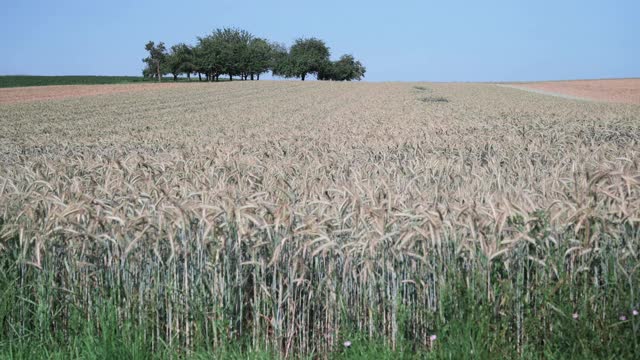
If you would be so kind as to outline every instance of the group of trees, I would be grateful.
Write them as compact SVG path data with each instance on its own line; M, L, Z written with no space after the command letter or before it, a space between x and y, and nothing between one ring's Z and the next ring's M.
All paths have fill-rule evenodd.
M300 38L289 48L282 44L271 42L265 39L256 37L244 30L232 28L215 29L210 35L197 38L197 44L193 46L181 43L172 46L169 50L162 41L157 44L152 41L148 42L145 47L149 54L143 61L146 65L142 75L160 80L164 75L171 74L175 80L183 74L190 78L192 74L198 74L199 80L218 81L220 76L225 75L232 81L234 76L246 80L259 80L261 74L271 71L273 75L288 78L299 78L304 81L309 75L315 75L318 80L334 80L341 81L362 80L366 71L365 67L351 55L344 55L334 62L330 58L330 51L324 41L316 38Z

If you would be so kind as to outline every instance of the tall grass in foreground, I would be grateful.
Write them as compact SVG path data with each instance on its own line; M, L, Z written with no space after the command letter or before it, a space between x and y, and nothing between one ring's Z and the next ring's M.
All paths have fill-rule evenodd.
M208 192L183 194L159 174L163 165L135 161L125 164L117 160L91 170L93 174L58 193L62 174L45 167L4 180L0 192L4 206L0 263L2 349L19 350L19 344L40 344L44 350L81 339L94 339L127 358L177 351L188 355L235 347L238 351L293 356L336 356L376 340L390 349L446 356L463 349L474 354L509 356L590 355L596 357L637 357L640 319L631 312L638 307L638 277L640 183L636 165L589 175L567 183L565 200L544 209L521 210L506 200L480 206L398 210L391 194L382 189L367 195L336 191L328 201L306 199L304 210L296 208L297 194L287 192L274 203L263 193L240 199L224 193L214 200ZM185 160L172 165L204 182L212 180L198 170L207 163ZM96 198L86 186L112 193L109 197ZM239 184L248 180L228 173L223 181ZM97 348L89 342L72 349ZM353 341L353 348L344 349L343 341Z

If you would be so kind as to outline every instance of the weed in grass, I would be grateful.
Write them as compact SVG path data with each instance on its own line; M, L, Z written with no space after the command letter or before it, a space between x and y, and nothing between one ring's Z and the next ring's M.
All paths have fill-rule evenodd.
M447 98L439 96L428 96L430 97L426 97L420 98L420 101L424 102L433 103L448 103L449 101Z

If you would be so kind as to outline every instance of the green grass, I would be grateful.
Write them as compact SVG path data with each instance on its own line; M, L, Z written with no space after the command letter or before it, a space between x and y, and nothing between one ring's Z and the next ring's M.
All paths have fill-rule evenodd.
M89 85L112 84L145 83L156 82L155 80L134 76L39 76L17 75L11 75L9 76L0 76L0 88L35 86L62 85ZM173 82L173 77L165 77L162 82ZM193 81L198 81L197 75L190 80ZM185 78L179 78L178 81L189 81Z
M304 356L293 358L372 359L459 359L465 358L488 359L496 358L551 359L632 359L640 357L640 349L637 342L640 316L631 316L626 301L633 291L615 278L598 289L583 283L581 297L573 298L568 283L571 279L560 274L556 288L533 287L530 299L515 299L526 284L501 278L503 269L495 265L493 275L495 296L503 297L504 307L467 287L464 276L452 276L441 290L440 310L433 315L430 333L437 335L437 339L427 347L416 341L410 323L415 313L398 304L398 338L394 350L388 339L361 333L357 324L345 317L331 352L313 350ZM17 263L8 252L0 258L0 348L0 359L172 359L176 358L199 359L279 359L286 350L273 348L273 343L252 344L250 337L229 335L230 328L225 320L218 325L222 340L215 344L202 333L196 333L190 346L186 349L176 333L175 338L154 337L156 310L134 314L123 305L136 299L124 297L119 288L95 289L90 307L86 309L65 302L77 295L55 284L59 275L45 268L42 272ZM191 314L196 329L205 329L200 313ZM505 305L510 304L523 307L517 312ZM616 260L605 255L604 262L614 264ZM621 313L628 315L628 321L618 321ZM472 276L472 283L482 281L482 277ZM341 345L347 340L352 342L350 349ZM571 318L574 311L580 315L578 319ZM518 324L518 312L523 317ZM11 240L5 244L12 247Z
M318 353L303 355L290 353L291 357L305 359L325 358L349 360L354 359L468 359L512 359L516 358L527 359L637 359L638 353L633 344L622 342L632 340L633 335L630 330L633 320L623 326L610 327L613 336L620 336L619 340L614 342L597 337L589 328L591 319L585 319L582 324L568 322L558 327L555 341L550 341L539 347L525 347L518 353L505 335L494 328L486 321L475 322L470 320L453 322L442 328L438 338L430 348L418 347L408 340L400 340L394 350L381 339L367 339L366 335L353 334L351 347L345 348L340 341L331 353ZM145 330L131 323L119 324L113 311L102 315L100 328L95 323L74 321L78 333L68 337L52 331L50 337L41 340L29 335L0 341L0 359L173 359L177 358L194 359L282 359L277 350L266 348L256 350L243 341L229 342L217 348L201 343L189 350L166 343L152 343L144 336Z

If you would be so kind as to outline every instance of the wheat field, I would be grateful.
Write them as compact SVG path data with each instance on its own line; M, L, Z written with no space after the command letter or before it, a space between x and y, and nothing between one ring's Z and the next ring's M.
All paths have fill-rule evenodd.
M393 350L407 349L429 356L456 356L455 351L476 351L479 357L554 356L560 354L630 357L640 354L638 345L640 289L640 106L561 99L488 84L290 82L279 81L235 82L216 84L195 84L140 92L0 105L0 246L1 286L0 325L6 341L43 344L62 343L88 331L97 338L112 330L152 353L177 348L183 354L237 344L243 352L266 351L276 357L338 357L371 340Z

